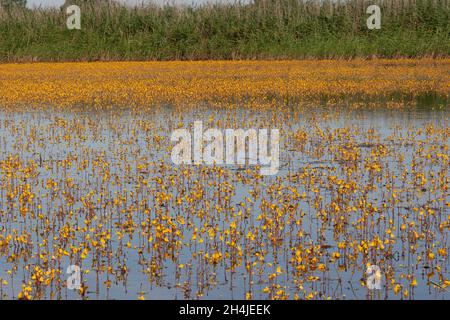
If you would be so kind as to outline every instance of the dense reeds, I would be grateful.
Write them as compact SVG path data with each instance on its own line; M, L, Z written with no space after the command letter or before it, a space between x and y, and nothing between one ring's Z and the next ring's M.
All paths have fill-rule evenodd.
M250 3L211 4L194 6L160 5L148 4L133 8L106 1L95 2L89 1L78 2L82 9L81 30L67 30L66 25L67 16L64 9L20 9L0 10L0 61L64 60L189 59L244 59L263 58L269 59L292 58L339 58L379 56L386 57L448 56L450 52L450 0L326 0L322 1L306 0L256 0ZM369 4L379 4L382 12L382 26L380 30L368 30L366 9Z

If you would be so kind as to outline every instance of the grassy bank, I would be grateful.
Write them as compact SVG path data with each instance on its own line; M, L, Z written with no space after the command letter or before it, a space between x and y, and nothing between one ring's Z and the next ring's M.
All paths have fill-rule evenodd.
M81 30L66 30L66 13L60 9L35 10L21 9L4 10L0 12L0 62L28 61L103 60L155 59L160 60L183 59L233 59L332 58L368 57L372 56L391 57L450 56L450 0L352 0L346 1L256 0L250 4L220 4L189 7L149 5L132 9L114 3L84 1L81 5ZM380 4L382 15L381 30L367 30L366 20L369 15L365 13L367 6L374 3Z

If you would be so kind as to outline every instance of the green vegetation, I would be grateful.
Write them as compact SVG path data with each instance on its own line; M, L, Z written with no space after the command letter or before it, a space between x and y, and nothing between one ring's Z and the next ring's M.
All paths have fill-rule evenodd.
M26 0L0 0L0 7L3 9L10 10L15 7L25 8L26 4Z
M81 30L68 30L66 26L67 13L62 9L48 9L30 10L17 5L0 10L0 61L63 61L68 60L215 59L251 59L318 58L389 57L450 56L450 0L326 0L322 1L304 0L256 0L249 4L212 4L200 6L147 5L143 7L130 8L108 1L94 1L84 0L81 4ZM368 30L366 8L371 4L380 4L382 16L381 30Z

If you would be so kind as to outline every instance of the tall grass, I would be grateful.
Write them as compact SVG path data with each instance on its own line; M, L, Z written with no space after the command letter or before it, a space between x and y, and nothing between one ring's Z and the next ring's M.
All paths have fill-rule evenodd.
M196 6L157 5L153 4L131 8L109 1L86 1L78 2L81 8L81 30L66 30L66 12L62 9L41 9L31 10L18 8L0 11L0 61L59 60L194 59L237 59L326 58L343 58L377 56L388 57L446 56L450 56L450 0L255 0L251 3L211 4ZM367 15L364 10L371 4L379 4L382 12L382 29L369 31L366 26Z

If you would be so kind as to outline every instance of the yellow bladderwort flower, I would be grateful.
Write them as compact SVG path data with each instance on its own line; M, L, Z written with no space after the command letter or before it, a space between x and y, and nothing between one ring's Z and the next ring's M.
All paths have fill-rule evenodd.
M68 108L75 105L88 104L100 107L111 105L151 105L159 102L196 103L213 99L219 103L227 103L230 97L241 99L252 99L272 103L271 95L275 88L282 96L287 94L304 98L319 97L332 94L336 99L345 95L389 95L397 92L416 95L429 92L448 94L447 70L450 63L448 59L432 60L423 59L417 60L408 59L392 61L375 59L370 61L356 60L350 64L345 61L285 61L247 61L229 62L217 61L191 62L122 62L66 63L56 64L46 63L17 65L13 64L1 64L2 84L0 88L0 105L9 106L30 104L43 106L50 104ZM421 78L412 73L412 65L420 68ZM389 63L388 72L380 72L380 68L385 68ZM353 77L341 77L350 72ZM234 77L238 72L239 78Z
M220 292L239 286L240 298L309 299L343 298L330 282L354 272L365 273L369 263L378 263L382 271L375 274L375 280L386 280L386 289L405 298L413 298L417 287L427 285L438 294L441 288L450 285L443 272L448 269L448 233L450 226L448 195L448 120L441 116L438 121L421 119L426 125L418 127L409 120L396 123L386 132L369 122L361 108L404 109L415 105L418 95L429 91L448 97L448 78L449 60L374 60L367 61L257 61L84 63L0 65L0 153L0 258L6 279L0 279L0 290L8 296L13 284L24 283L17 297L24 299L58 298L66 289L64 263L83 265L81 288L73 293L87 299L108 294L113 298L120 286L128 287L138 279L148 286L176 290L187 299ZM283 172L269 180L259 174L259 167L195 166L175 166L165 156L171 153L170 132L173 128L191 128L190 113L201 114L206 109L204 124L212 128L244 128L281 126L283 134ZM430 283L416 281L417 274L399 274L401 264L425 273ZM412 102L390 99L394 92L411 96ZM129 289L131 297L144 298L143 292ZM365 275L354 284L367 287ZM363 103L357 101L359 96L370 97ZM318 102L326 104L325 112L318 107Z

